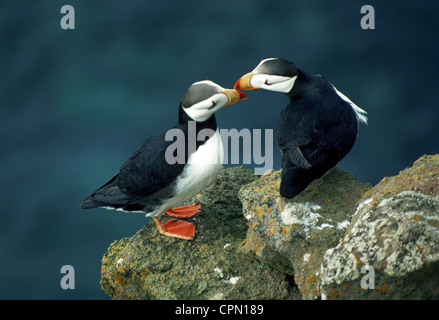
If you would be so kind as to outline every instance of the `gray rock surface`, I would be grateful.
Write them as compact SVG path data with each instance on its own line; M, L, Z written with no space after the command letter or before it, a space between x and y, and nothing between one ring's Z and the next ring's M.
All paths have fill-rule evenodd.
M438 174L439 156L424 156L416 161L413 167L405 169L397 176L383 179L375 188L366 193L356 211L352 223L343 239L336 247L326 251L322 265L322 299L439 299L439 219ZM427 194L416 192L412 190L422 191Z

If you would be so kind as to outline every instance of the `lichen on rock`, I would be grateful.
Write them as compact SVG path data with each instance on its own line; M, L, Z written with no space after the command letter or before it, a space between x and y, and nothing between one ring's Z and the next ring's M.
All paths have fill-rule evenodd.
M439 299L439 188L438 179L439 155L425 156L416 161L413 166L402 171L396 176L384 179L376 186L365 194L355 213L347 233L337 246L326 251L322 265L322 298L327 299ZM371 266L374 271L374 288L362 288L361 280L367 273L361 273L362 266Z
M256 258L293 277L305 299L318 299L320 295L320 267L324 252L328 249L336 246L345 233L357 202L371 186L357 181L354 176L348 174L337 168L333 170L320 179L316 180L298 196L291 200L285 199L279 195L280 176L281 171L273 172L269 175L264 176L252 183L241 188L239 196L243 205L243 214L249 221L249 228L247 238L241 249L245 253L255 256Z

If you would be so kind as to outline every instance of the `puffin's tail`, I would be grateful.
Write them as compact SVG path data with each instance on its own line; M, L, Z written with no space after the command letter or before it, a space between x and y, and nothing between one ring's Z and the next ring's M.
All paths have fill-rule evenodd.
M89 196L85 199L84 199L80 206L83 209L90 209L99 207L103 205L103 203L98 201L94 200L92 196Z
M331 165L321 166L314 166L308 169L299 168L293 165L287 166L283 166L280 188L280 195L284 197L289 199L293 198L298 195L308 187L313 181L322 177L333 168L336 164Z
M106 206L118 208L122 206L118 204L118 200L125 199L128 197L120 191L118 187L114 185L115 182L119 174L115 174L111 179L89 196L85 199L83 201L80 206L83 209L89 209Z
M289 199L293 198L302 192L315 178L309 174L310 169L303 169L296 167L291 167L287 168L283 168L282 172L280 188L280 194L281 196Z

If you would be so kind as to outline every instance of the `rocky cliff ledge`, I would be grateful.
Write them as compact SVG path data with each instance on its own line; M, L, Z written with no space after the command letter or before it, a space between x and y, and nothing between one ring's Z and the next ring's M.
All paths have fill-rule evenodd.
M252 261L238 250L247 233L247 221L242 214L242 206L237 196L239 189L257 178L252 171L243 167L223 169L215 184L185 204L200 203L203 211L189 220L197 225L196 237L192 242L161 236L157 231L154 222L148 223L132 237L119 240L112 243L102 261L102 274L101 285L104 291L113 299L288 299L301 298L296 288L292 287L286 275L258 261Z
M153 222L148 223L133 236L112 242L102 261L101 287L112 299L390 299L439 299L439 155L421 157L413 165L396 176L384 179L374 187L356 181L355 177L336 168L320 179L315 181L301 194L291 201L278 197L279 172L273 171L260 178L244 167L224 169L216 183L187 203L201 203L203 211L190 220L197 225L196 238L191 242L160 236Z

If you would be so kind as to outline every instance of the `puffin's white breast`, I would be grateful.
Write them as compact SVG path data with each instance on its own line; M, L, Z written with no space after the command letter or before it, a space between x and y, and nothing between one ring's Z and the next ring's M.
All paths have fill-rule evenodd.
M175 196L165 202L157 211L147 214L147 216L161 214L163 211L181 204L181 202L189 199L211 185L216 179L222 167L223 157L224 156L222 140L218 129L213 136L209 138L209 140L198 148L197 151L190 155L183 171L177 179L175 187Z
M213 136L205 143L198 148L197 151L190 155L187 163L182 173L177 180L176 189L176 193L179 194L186 193L192 196L198 193L215 181L216 178L222 166L223 158L224 155L221 137L218 129Z

